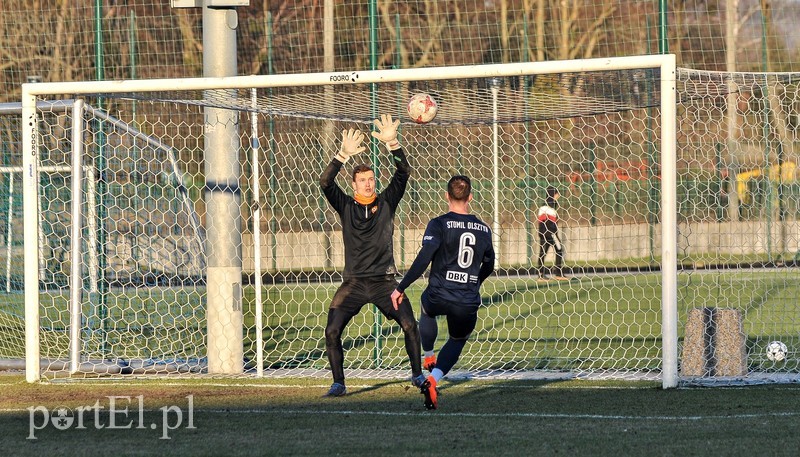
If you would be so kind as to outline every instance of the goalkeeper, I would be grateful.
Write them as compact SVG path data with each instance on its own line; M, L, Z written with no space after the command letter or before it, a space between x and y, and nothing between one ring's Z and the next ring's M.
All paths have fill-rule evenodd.
M397 286L396 269L393 254L393 237L395 212L405 192L410 175L410 166L397 138L398 120L393 122L391 115L383 115L373 122L376 129L371 135L386 145L396 169L387 189L376 194L376 178L372 167L363 164L357 165L352 172L352 186L354 194L351 198L334 181L341 168L351 157L364 151L362 132L354 129L343 131L341 150L331 161L321 175L320 183L323 194L340 217L344 247L344 258L343 282L335 293L329 307L325 335L326 351L334 382L325 396L338 397L346 394L343 358L342 334L345 327L366 303L374 303L387 318L397 321L404 332L406 351L411 363L412 381L417 388L425 381L421 367L421 353L418 328L410 302L406 299L394 307L390 295Z
M538 258L538 275L540 280L545 280L549 279L545 273L544 268L544 261L547 253L552 247L555 251L555 270L554 272L556 280L568 280L563 273L564 247L561 241L560 234L558 228L558 217L557 213L558 201L560 195L559 191L553 186L548 186L546 190L546 197L545 204L538 209L537 217L538 223L538 235L540 244L540 248Z

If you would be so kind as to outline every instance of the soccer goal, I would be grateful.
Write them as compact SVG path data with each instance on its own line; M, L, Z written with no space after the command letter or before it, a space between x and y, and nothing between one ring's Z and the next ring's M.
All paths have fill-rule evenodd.
M738 378L769 372L796 377L790 335L748 333L751 316L732 292L747 274L756 276L759 292L779 283L788 294L790 263L746 271L737 257L718 268L684 270L687 265L710 267L722 233L741 233L748 226L726 221L717 193L725 181L714 175L687 191L687 160L696 146L682 128L714 145L723 130L709 127L727 121L718 103L731 86L714 84L722 92L704 93L703 76L677 69L672 55L456 67L195 79L23 84L21 160L24 218L26 375L30 382L45 377L127 376L141 374L253 376L328 376L323 334L328 304L341 278L343 255L338 221L319 191L318 177L339 146L341 131L352 126L368 132L373 118L386 112L401 120L401 140L412 166L412 178L396 218L395 259L401 272L412 263L428 220L447 210L443 190L451 174L466 174L474 180L473 212L492 225L498 258L498 273L485 282L479 323L453 375L488 376L577 376L660 380L665 388L690 379L729 379L718 361L722 354L740 354ZM350 323L344 336L346 369L350 376L393 377L409 375L401 331L369 305ZM560 190L559 213L565 247L564 280L540 280L536 215L550 185ZM420 91L435 97L440 109L432 123L418 126L405 113L406 100ZM374 142L360 160L374 165L381 190L394 171L382 146ZM766 366L765 340L783 340L788 353L779 365ZM42 184L45 167L63 169L58 190ZM420 280L408 293L416 309L425 283ZM57 99L83 108L55 113ZM67 235L61 239L43 229L45 221ZM55 245L69 252L56 259L47 254ZM337 182L349 189L348 165ZM542 271L552 270L554 258L547 254ZM705 153L713 159L726 151L713 147ZM766 292L763 305L772 307L774 297ZM741 250L750 260L761 253ZM727 340L729 326L739 339Z

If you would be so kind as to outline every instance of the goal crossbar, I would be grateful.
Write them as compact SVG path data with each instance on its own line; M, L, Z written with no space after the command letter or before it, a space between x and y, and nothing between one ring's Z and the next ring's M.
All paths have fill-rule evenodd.
M22 84L23 97L50 94L85 94L191 90L237 89L380 83L415 81L432 77L439 79L485 78L617 70L660 68L666 71L675 67L675 55L668 54L558 61L440 67L421 69L399 69L290 74L284 75L259 75L204 78L130 80L108 81L32 83Z

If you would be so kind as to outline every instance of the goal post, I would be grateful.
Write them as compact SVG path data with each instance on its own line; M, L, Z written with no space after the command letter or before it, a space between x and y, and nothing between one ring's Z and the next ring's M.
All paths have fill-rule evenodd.
M677 254L677 171L676 167L677 157L677 117L676 104L677 81L675 55L668 55L661 67L661 183L661 207L660 212L662 233L661 265L662 283L662 368L662 388L675 388L678 383L678 365Z
M225 321L239 330L240 340L224 342L248 373L296 368L325 371L326 361L320 345L324 311L343 264L336 218L319 197L314 181L334 152L325 148L346 125L368 129L375 112L402 117L401 138L416 172L397 216L405 231L395 239L397 266L403 271L414 258L425 222L443 210L440 200L442 179L453 172L475 176L475 213L492 225L498 247L498 277L484 287L487 303L476 336L476 352L464 358L467 371L573 371L603 373L657 372L664 389L678 385L676 71L673 54L615 58L432 68L235 77L23 84L22 91L22 157L25 234L40 233L37 209L42 206L38 172L45 150L50 160L81 160L74 154L92 154L88 145L63 152L48 135L65 126L45 120L37 100L103 97L126 125L143 122L142 135L120 129L109 140L109 169L99 171L115 188L110 205L116 213L101 223L118 232L111 243L117 255L144 240L145 236L119 229L120 221L156 218L166 227L179 219L191 233L229 225L215 219L223 212L208 211L199 195L189 205L201 212L197 219L172 214L192 209L161 208L168 191L149 189L156 208L141 214L136 158L147 163L147 173L169 172L169 161L191 171L193 181L224 165L239 168L242 202L226 209L230 217L243 216L242 232L233 234L246 265L241 277L224 279L248 290L223 296L230 310L242 313L242 319ZM601 313L600 308L621 310L632 287L650 290L651 286L628 286L626 278L535 285L536 261L528 217L547 183L569 187L568 157L576 147L620 161L647 153L640 127L655 135L658 160L649 161L644 191L659 182L658 218L660 249L645 256L658 258L660 324L636 321L636 336L615 335L606 317L585 317ZM189 285L183 266L173 263L162 266L155 285L116 275L117 284L104 315L109 339L102 351L70 346L73 373L94 360L100 368L114 363L119 372L135 371L132 360L149 359L158 365L199 366L200 372L210 372L210 324L198 325L200 319L216 319L217 314L204 310L210 277ZM71 331L73 342L84 332L92 345L95 337L84 321L93 308L73 305L68 323L58 320L58 293L42 287L39 237L25 236L25 295L26 379L31 382L40 379L42 360L66 358L53 348L43 357L43 344L61 347L59 331ZM587 245L613 243L615 219L630 245L641 236L623 215L600 226L585 216L600 207L594 160L584 168L592 176L568 197L579 207L564 208L564 219L580 219L569 232L574 237L573 272L591 274L591 261L606 258L619 272L629 268L628 253L589 252ZM379 317L359 317L346 337L360 354L383 353L347 367L368 374L404 369L401 340ZM200 164L204 133L219 127L215 122L250 124L251 129L236 129L237 163ZM440 99L440 112L434 123L419 127L403 116L403 101L412 91L428 91ZM576 296L600 289L603 303L590 299L594 312L574 311L576 322L540 314L550 300L567 309ZM89 273L73 239L72 267L81 262L81 275L73 276L65 288L75 295ZM145 143L164 145L178 157L158 159L131 154ZM164 245L184 242L183 234L174 237L162 226L149 237ZM382 157L371 158L381 183L387 183L392 170ZM71 144L96 141L87 131L73 133ZM86 227L71 226L72 237L86 237ZM140 102L136 121L127 108L132 101ZM224 114L213 119L197 109L216 110ZM581 338L585 325L598 335ZM145 260L135 259L133 269L145 267ZM81 202L73 197L74 212L79 214ZM73 181L72 193L86 193ZM654 306L640 312L652 318ZM343 187L349 184L344 174L338 179ZM626 320L625 311L609 311ZM151 263L164 263L157 252ZM499 79L505 87L489 87ZM80 224L80 219L57 224Z
M39 232L38 221L39 205L38 172L39 164L36 156L38 149L38 131L36 107L37 98L32 94L27 94L23 84L22 95L22 128L23 156L22 160L23 170L23 209L24 219L23 226L25 234L36 234L37 236L26 236L24 244L25 332L26 366L26 381L34 382L40 379L40 338L39 263L38 259L39 245L38 237Z

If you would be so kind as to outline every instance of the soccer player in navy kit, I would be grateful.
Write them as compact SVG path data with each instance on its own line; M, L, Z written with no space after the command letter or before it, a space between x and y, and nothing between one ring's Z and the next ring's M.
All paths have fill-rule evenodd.
M432 371L420 388L425 397L424 405L428 409L436 409L438 405L437 383L447 374L457 361L470 335L476 326L478 310L481 304L479 289L482 282L494 271L495 257L491 232L488 226L467 210L472 197L470 178L458 174L449 180L445 197L448 202L449 212L430 221L425 231L420 252L392 295L393 306L400 307L407 300L404 291L425 272L428 265L432 263L428 285L421 297L421 313L419 324L422 348L425 352L426 367ZM441 349L437 361L434 355L434 344L439 330L435 316L446 315L449 337Z
M365 135L354 128L343 132L341 150L331 161L321 175L320 182L323 193L341 220L345 259L342 283L335 293L329 307L325 335L326 351L334 382L325 396L336 397L346 395L343 361L342 333L344 328L366 303L374 303L385 316L398 322L404 332L406 351L411 363L412 381L418 388L425 380L422 371L418 326L410 303L407 299L395 304L390 295L397 286L393 247L394 215L403 196L410 176L410 166L397 138L397 130L400 120L393 122L390 114L373 121L377 130L371 135L384 143L389 151L396 170L387 188L380 193L376 193L375 172L367 165L356 165L352 175L353 198L349 196L334 182L337 174L350 157L364 151L365 147L361 145Z

